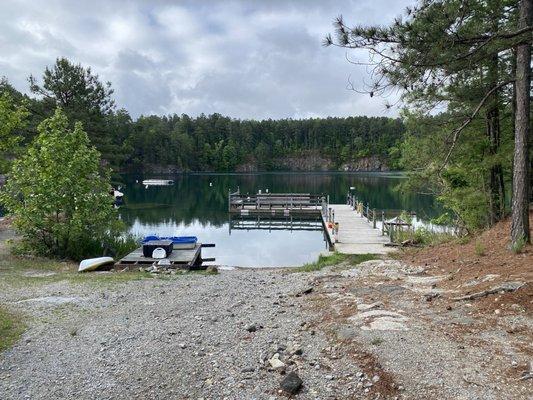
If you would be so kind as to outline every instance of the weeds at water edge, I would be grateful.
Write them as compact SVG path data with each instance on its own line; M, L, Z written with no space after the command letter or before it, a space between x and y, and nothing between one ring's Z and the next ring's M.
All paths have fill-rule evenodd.
M311 263L305 264L292 270L294 272L309 272L318 271L326 267L331 266L338 266L343 264L349 267L355 266L365 261L371 260L379 258L379 256L374 254L363 254L351 255L335 252L329 255L320 255L317 261Z

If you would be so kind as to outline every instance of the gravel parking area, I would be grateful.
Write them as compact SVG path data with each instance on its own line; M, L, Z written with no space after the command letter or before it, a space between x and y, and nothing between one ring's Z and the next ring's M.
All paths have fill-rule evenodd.
M292 397L300 399L416 399L439 398L472 399L530 399L532 379L521 379L528 357L527 347L519 349L524 337L517 333L511 341L504 329L492 326L479 331L477 317L466 304L451 310L433 309L426 296L442 278L429 276L421 269L390 261L370 261L352 269L345 265L311 273L289 273L273 270L232 270L213 275L190 274L99 284L66 280L50 280L50 276L37 274L33 279L49 279L48 283L22 286L1 284L0 303L26 316L28 328L16 345L0 355L0 391L2 399L272 399ZM514 316L516 326L531 327L531 315Z

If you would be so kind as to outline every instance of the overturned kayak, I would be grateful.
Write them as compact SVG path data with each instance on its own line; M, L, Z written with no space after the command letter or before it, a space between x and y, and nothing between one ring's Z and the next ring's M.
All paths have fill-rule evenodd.
M91 271L95 270L104 265L106 265L114 262L114 259L111 257L98 257L100 258L95 258L83 260L80 263L78 270L78 272L84 272Z

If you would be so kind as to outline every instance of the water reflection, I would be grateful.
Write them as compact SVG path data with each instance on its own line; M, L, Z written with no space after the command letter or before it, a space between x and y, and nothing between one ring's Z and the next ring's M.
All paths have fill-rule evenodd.
M121 208L120 215L132 233L139 235L154 233L165 235L196 235L203 243L216 243L217 247L213 249L206 249L206 257L217 257L217 264L249 266L282 266L297 265L315 260L319 253L326 248L322 231L298 230L294 223L293 230L264 230L246 229L247 222L235 220L230 222L228 214L228 191L240 187L240 192L254 194L259 190L282 193L309 193L330 195L330 203L345 203L348 187L354 187L359 199L370 204L377 209L391 209L415 211L421 219L435 217L439 212L433 197L401 192L395 189L403 176L396 174L370 173L267 173L263 174L196 174L172 176L123 176L126 206ZM173 179L175 184L171 186L144 188L139 182L148 178L164 178ZM267 221L262 222L263 227L267 227Z

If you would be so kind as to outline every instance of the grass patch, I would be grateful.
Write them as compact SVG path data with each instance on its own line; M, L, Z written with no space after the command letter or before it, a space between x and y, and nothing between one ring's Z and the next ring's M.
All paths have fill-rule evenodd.
M457 240L457 236L449 233L443 232L434 232L427 229L423 227L420 227L415 230L407 230L396 232L394 234L394 243L401 243L407 241L411 242L414 244L424 246L433 246Z
M378 346L384 342L385 341L381 338L377 337L371 340L371 344L375 346Z
M77 264L70 262L64 262L56 260L38 257L20 257L8 254L0 256L0 279L1 283L14 286L43 285L63 281L67 281L73 284L86 284L105 285L144 279L152 279L156 276L146 272L137 271L120 273L122 272L96 273L98 272L80 273L77 272Z
M19 339L25 328L25 327L20 316L10 312L4 308L5 307L0 306L0 352L4 351L10 347Z
M526 244L526 242L525 238L520 238L520 239L516 241L517 242L511 244L510 248L511 250L514 254L518 254L522 252Z
M379 255L369 254L362 254L352 255L335 252L329 255L320 255L317 261L312 263L308 263L296 268L295 268L290 271L297 272L309 272L318 271L326 267L331 266L336 266L340 264L346 264L350 267L355 266L365 261L371 260L379 258Z
M62 281L66 281L74 285L81 284L99 286L113 285L123 283L147 279L170 280L193 274L209 275L209 272L204 270L177 273L173 275L159 274L152 274L148 272L140 271L116 272L95 272L77 273L78 264L71 262L65 262L38 257L22 257L11 255L0 255L0 291L2 285L9 285L14 287L33 286L45 285Z
M475 244L475 252L477 256L484 256L486 253L486 249L485 245L482 242L478 240Z

